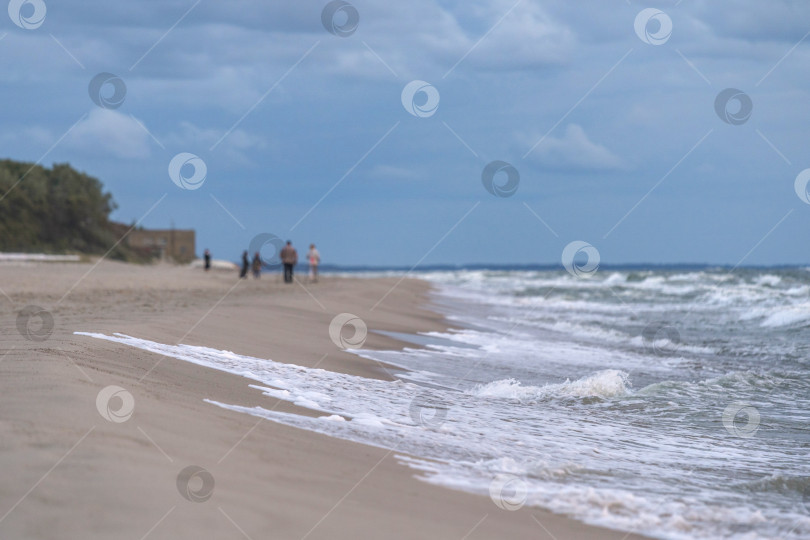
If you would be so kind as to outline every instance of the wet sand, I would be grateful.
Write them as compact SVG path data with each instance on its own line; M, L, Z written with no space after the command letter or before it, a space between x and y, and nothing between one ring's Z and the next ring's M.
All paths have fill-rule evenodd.
M348 539L353 538L457 538L622 539L639 537L589 526L537 509L501 510L487 497L444 489L416 480L414 471L398 463L391 452L280 425L206 404L203 399L310 414L294 406L274 400L249 387L251 380L121 345L72 334L77 331L125 334L164 343L201 345L274 360L375 378L391 378L391 368L344 352L329 339L328 326L334 316L345 311L359 315L370 327L366 348L392 348L404 345L373 331L412 332L446 329L444 318L429 310L429 285L419 280L393 278L363 279L322 276L320 283L283 284L278 275L239 281L234 273L158 265L147 267L104 261L99 264L73 263L0 264L0 464L4 477L0 489L0 538L150 538ZM99 392L112 384L127 390L135 400L132 415L119 422L105 420L95 405ZM178 474L189 465L207 470L215 483L207 501L193 502L181 496L177 483ZM53 319L53 332L40 331L40 315L20 319L19 313L30 305L42 307ZM190 485L192 492L206 486L199 476Z

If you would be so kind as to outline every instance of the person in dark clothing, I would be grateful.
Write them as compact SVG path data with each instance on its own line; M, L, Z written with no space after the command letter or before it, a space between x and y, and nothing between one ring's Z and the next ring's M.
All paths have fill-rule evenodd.
M210 249L205 249L204 254L204 270L206 271L210 270L211 266L211 254L209 250Z
M240 278L246 278L250 263L248 253L247 251L244 251L242 257L242 265L240 273Z
M298 260L297 251L292 247L291 241L287 241L286 246L280 251L280 256L284 269L284 282L289 283L293 282L293 269Z
M261 269L262 261L261 263L260 253L256 252L252 260L251 267L252 272L255 278L260 278Z

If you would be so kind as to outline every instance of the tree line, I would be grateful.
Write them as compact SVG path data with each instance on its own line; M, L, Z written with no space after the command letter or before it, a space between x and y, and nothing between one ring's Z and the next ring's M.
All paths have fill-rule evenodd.
M50 169L39 165L9 160L0 160L0 251L6 252L104 254L127 232L128 226L110 220L109 216L117 207L110 193L104 191L102 183L96 178L75 170L68 164L54 164ZM135 252L122 242L110 254L111 258L123 260L142 260L141 254Z

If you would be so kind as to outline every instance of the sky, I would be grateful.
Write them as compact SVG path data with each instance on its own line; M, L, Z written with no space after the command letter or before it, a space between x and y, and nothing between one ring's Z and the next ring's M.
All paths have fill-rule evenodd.
M150 228L195 228L198 254L208 247L216 258L235 260L255 237L290 239L300 250L317 243L324 263L405 266L477 263L555 264L576 245L604 263L810 264L810 206L803 171L809 168L810 82L810 3L805 0L693 0L667 1L593 0L342 1L88 0L12 0L0 25L3 119L0 129L1 157L50 165L63 162L100 179L119 205L112 218Z

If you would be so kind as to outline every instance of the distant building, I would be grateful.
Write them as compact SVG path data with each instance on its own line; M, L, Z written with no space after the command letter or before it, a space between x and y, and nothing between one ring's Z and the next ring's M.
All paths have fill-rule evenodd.
M135 250L150 254L153 258L180 263L188 263L195 259L196 255L195 240L195 231L174 229L164 230L155 230L137 229L131 231L127 238L128 245Z

